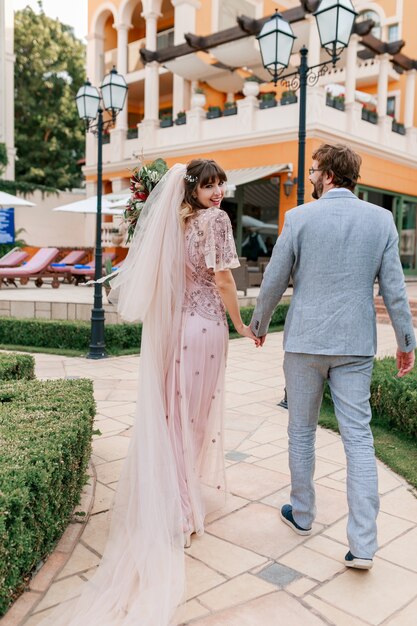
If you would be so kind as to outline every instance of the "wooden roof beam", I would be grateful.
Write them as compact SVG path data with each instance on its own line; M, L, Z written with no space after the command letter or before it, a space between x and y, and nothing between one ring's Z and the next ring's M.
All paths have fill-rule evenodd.
M193 53L197 50L206 50L212 48L250 36L256 36L261 30L263 25L270 17L266 17L256 20L243 15L237 18L238 26L227 29L205 36L200 36L190 33L184 35L186 43L168 47L159 51L151 51L145 48L140 50L140 55L144 64L154 61L156 61L162 64L170 60ZM291 23L302 21L305 18L306 12L312 12L313 9L306 11L301 3L300 6L284 11L282 14L285 19ZM311 7L316 0L306 1Z

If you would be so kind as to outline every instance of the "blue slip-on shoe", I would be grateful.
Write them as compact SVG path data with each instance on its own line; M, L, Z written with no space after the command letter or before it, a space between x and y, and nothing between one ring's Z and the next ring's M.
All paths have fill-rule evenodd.
M345 563L346 567L357 568L355 569L370 570L373 566L373 559L356 557L349 551L345 556Z
M299 535L306 536L311 534L312 530L311 528L307 529L300 527L295 521L293 517L292 510L292 505L286 504L281 507L280 516L283 522L289 526L293 531Z

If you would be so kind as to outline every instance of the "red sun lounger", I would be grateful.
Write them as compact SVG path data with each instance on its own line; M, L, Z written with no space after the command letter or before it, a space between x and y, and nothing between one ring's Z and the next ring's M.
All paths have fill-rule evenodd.
M86 265L75 265L71 272L77 286L82 280L86 280L94 278L95 272L95 262L93 261ZM107 259L113 261L116 257L116 253L112 252L113 253L103 253L103 265Z
M21 249L15 248L0 258L0 268L16 267L22 264L27 258L29 256L28 253Z
M66 255L61 261L55 263L51 263L49 267L49 275L53 277L52 283L52 287L59 286L58 279L58 275L64 275L63 280L65 282L72 283L72 275L71 275L74 265L81 263L81 262L88 253L84 250L73 250Z
M56 248L41 248L24 266L13 268L0 268L0 287L3 280L16 285L15 279L19 277L21 285L25 285L31 279L35 279L35 284L37 287L41 287L43 283L42 277L47 271L49 265L57 256L60 251Z

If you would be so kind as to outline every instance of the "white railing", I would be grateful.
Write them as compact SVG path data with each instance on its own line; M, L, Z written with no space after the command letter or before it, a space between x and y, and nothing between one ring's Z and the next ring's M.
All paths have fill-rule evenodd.
M111 144L103 146L104 163L122 160L130 161L145 148L147 155L178 155L178 149L193 152L197 147L198 151L222 149L226 143L241 145L257 145L270 142L272 136L276 141L291 140L298 136L298 104L292 104L259 110L259 100L250 97L237 101L237 114L213 119L206 119L206 111L200 108L187 111L186 124L167 127L153 127L148 124L139 125L139 138L122 142L121 152L117 153ZM346 112L326 106L326 96L324 88L316 87L308 90L307 132L311 133L315 128L318 132L328 134L343 141L351 141L371 147L383 156L391 159L394 153L396 159L417 164L417 129L413 128L407 129L405 135L393 132L392 119L388 117L380 118L375 125L362 119L362 106L357 102Z

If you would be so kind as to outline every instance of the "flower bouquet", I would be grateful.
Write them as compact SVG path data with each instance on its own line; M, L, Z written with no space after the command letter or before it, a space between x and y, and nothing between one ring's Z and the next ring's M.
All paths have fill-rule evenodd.
M127 225L127 243L129 243L133 236L138 218L143 207L150 193L168 170L166 162L163 159L159 158L149 164L145 165L140 165L133 170L130 180L130 186L131 196L127 204L123 215Z

